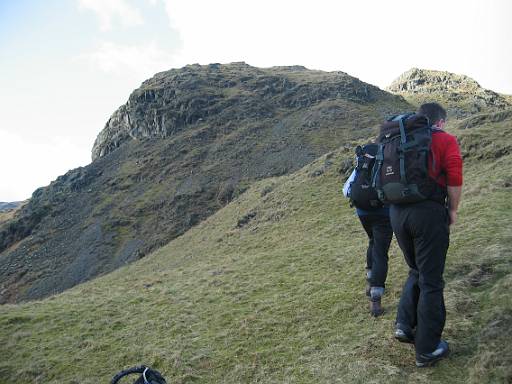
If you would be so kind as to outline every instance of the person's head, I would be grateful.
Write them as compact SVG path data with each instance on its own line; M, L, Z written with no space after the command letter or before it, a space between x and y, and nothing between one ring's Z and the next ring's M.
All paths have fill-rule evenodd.
M447 115L446 111L440 104L436 103L426 103L421 105L417 112L417 113L425 116L428 118L431 125L442 129L446 123L446 119Z

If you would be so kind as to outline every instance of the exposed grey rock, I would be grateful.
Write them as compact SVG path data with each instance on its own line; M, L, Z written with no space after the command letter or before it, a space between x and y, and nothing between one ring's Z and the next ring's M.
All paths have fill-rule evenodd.
M156 137L161 138L170 137L192 126L252 118L271 118L282 108L305 108L324 100L333 99L340 99L358 102L372 102L386 94L377 87L362 82L342 72L332 72L312 71L299 66L285 67L276 67L265 69L252 67L244 63L234 63L226 65L214 64L206 66L192 65L159 73L145 82L131 94L127 103L119 108L111 117L95 141L92 152L93 160L110 153L128 140Z
M465 75L460 75L444 71L425 70L423 69L413 68L397 78L388 88L389 91L407 97L411 100L415 100L419 103L436 101L442 104L446 108L450 117L463 118L476 113L497 111L506 109L512 107L510 99L493 91L483 88L473 79Z

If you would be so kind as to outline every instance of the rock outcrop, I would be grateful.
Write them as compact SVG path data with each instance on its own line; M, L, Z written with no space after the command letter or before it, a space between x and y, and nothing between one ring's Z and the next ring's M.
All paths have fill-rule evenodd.
M332 72L312 71L300 66L286 67L276 67L265 69L252 67L242 62L227 65L213 64L207 66L193 65L156 74L153 78L146 81L130 95L128 102L122 106L113 114L96 140L92 152L93 160L109 153L128 140L155 137L163 138L175 135L189 127L199 124L216 125L250 119L270 118L278 115L280 109L292 110L308 108L321 101L341 99L358 103L367 103L385 97L385 93L376 87L362 82L342 72Z

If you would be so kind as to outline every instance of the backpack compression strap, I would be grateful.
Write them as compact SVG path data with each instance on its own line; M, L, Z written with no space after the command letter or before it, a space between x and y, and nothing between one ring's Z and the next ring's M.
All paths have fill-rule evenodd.
M400 182L405 185L407 184L407 180L405 177L405 155L404 148L403 148L407 142L407 138L405 135L405 131L404 120L408 117L404 117L397 121L400 126L400 151L398 155L400 160Z
M378 196L381 201L385 201L385 197L382 190L379 188L377 188L377 185L380 181L380 171L382 167L383 161L383 145L379 143L378 150L376 156L376 161L374 165L374 167L372 171L373 175L372 182L371 184L373 188L377 190L377 192Z

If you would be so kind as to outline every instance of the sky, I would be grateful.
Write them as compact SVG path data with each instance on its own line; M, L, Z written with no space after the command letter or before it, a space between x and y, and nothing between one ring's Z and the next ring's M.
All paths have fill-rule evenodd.
M402 73L413 67L448 71L473 77L482 87L512 95L512 0L387 0L306 0L0 0L0 202L26 200L37 187L44 186L69 170L90 163L92 144L112 113L128 99L130 93L157 72L195 63L203 64L242 61L254 66L301 65L311 69L345 72L362 80L384 88Z

